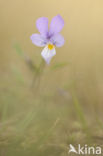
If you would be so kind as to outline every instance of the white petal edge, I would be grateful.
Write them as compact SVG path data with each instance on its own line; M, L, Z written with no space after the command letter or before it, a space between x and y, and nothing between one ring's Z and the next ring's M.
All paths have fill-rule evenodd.
M52 58L52 57L56 55L56 53L55 46L52 50L48 49L48 44L43 50L41 53L41 55L47 64L49 64Z

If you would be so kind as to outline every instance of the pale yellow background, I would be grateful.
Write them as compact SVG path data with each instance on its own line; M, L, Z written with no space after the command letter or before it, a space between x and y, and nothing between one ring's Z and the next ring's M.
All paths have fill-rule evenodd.
M60 14L64 18L65 24L62 34L66 40L65 45L61 48L57 48L57 54L52 61L51 65L57 62L68 62L71 64L56 75L58 81L62 82L68 80L71 75L69 71L73 71L75 78L78 82L79 89L84 84L84 89L87 94L91 91L91 95L95 91L94 96L98 94L102 96L103 90L103 0L0 0L0 70L1 75L10 71L11 67L16 64L19 68L23 69L20 64L22 60L18 56L13 48L15 42L19 43L24 51L30 56L31 56L33 60L40 60L40 53L42 49L37 47L31 43L30 38L30 34L38 32L36 28L35 23L36 19L43 16L48 17L50 21L54 15ZM55 82L55 77L51 74L52 78ZM87 79L88 83L86 85Z
M31 34L37 32L36 25L35 27L35 22L38 17L44 16L49 18L50 21L53 16L59 14L64 18L65 22L65 26L62 33L66 41L65 45L62 49L58 49L58 57L60 58L55 58L55 60L58 59L62 60L62 56L65 60L71 60L71 57L80 63L84 63L84 61L87 65L89 60L89 62L93 60L98 57L101 61L102 57L103 43L103 1L101 0L0 0L0 53L3 55L0 57L0 61L2 57L2 59L10 61L11 56L13 55L12 50L12 46L13 42L18 41L23 47L26 51L30 51L30 53L34 51L35 51L35 49L39 51L35 46L31 44L29 37Z

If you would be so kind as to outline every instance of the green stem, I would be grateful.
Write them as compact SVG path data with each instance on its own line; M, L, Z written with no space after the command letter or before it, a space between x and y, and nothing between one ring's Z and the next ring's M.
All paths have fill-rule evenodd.
M35 73L34 78L32 84L33 89L35 84L36 89L37 88L39 88L41 80L41 77L45 68L45 62L42 58L42 60L38 68L37 67L37 72Z

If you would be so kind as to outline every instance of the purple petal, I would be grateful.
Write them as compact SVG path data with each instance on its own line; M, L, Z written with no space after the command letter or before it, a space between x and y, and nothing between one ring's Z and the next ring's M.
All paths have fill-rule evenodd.
M32 43L40 47L42 47L46 45L47 44L47 40L42 36L39 34L31 34L33 35L29 38L32 40Z
M48 32L48 19L46 17L42 17L40 18L36 21L36 25L38 30L41 34L41 35L46 36Z
M51 22L50 27L50 34L54 34L59 33L62 29L64 25L64 21L60 15L58 15L54 17Z
M62 35L58 34L54 35L52 38L51 36L50 42L58 47L59 47L63 46L65 41Z

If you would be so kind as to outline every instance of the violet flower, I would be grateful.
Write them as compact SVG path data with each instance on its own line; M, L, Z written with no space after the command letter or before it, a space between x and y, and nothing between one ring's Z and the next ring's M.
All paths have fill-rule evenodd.
M44 17L39 18L36 22L36 26L38 30L41 33L39 34L32 34L32 36L30 37L32 41L32 43L40 47L45 47L41 53L41 54L43 58L46 62L48 64L49 64L53 56L56 55L55 45L56 47L60 47L64 45L64 39L60 33L60 32L62 29L64 25L64 21L60 15L58 15L54 17L51 22L49 30L48 27L48 18Z

